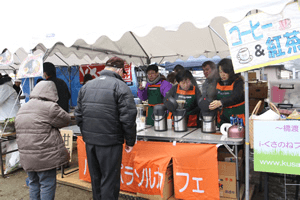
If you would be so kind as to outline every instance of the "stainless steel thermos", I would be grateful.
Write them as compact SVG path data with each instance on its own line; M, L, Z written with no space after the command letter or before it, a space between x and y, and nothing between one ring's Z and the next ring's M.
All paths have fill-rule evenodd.
M167 109L164 105L160 104L159 105L155 105L153 109L152 119L154 120L154 130L157 131L167 131Z
M182 132L187 131L187 121L186 110L184 109L177 109L174 113L173 111L174 123L174 131L177 132Z

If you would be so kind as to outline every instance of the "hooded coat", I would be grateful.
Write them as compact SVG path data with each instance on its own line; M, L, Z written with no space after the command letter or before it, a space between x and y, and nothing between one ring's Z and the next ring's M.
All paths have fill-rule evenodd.
M20 155L20 161L22 166L25 171L44 171L56 168L67 163L69 159L69 154L66 148L61 135L59 129L68 125L71 120L69 114L65 111L57 104L58 98L56 87L54 83L50 81L41 81L36 85L31 94L29 102L28 102L22 106L16 116L15 125L17 137L17 142Z
M5 120L6 118L10 118L15 117L20 107L20 102L17 100L18 98L17 94L13 87L13 83L11 82L11 78L7 76L2 76L4 77L0 78L0 120Z

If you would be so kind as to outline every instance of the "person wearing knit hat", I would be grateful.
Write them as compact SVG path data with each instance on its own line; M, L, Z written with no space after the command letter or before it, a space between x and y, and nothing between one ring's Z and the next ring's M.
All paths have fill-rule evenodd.
M69 100L71 97L67 84L61 79L56 77L56 70L55 66L51 63L49 62L45 62L43 65L43 69L44 73L43 74L45 79L49 81L53 81L55 83L58 93L59 100L57 101L58 105L62 108L67 112L69 112Z
M17 79L13 82L15 82L13 86L13 87L16 91L19 97L20 95L21 97L22 91L20 86L22 82L20 79Z

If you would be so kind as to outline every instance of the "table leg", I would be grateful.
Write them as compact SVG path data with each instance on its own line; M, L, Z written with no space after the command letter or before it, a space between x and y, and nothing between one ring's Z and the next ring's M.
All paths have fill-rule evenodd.
M297 183L296 187L295 198L295 200L298 200L299 186L300 181L300 177L298 176L296 176L296 185Z
M240 185L239 181L240 183L239 176L239 167L238 152L238 147L239 146L235 145L235 149L236 161L236 178L237 176L236 180L237 188L236 187L237 193L236 192L237 196L237 200L241 199L240 198Z
M265 175L265 179L264 183L265 181L264 192L264 200L268 200L269 199L268 196L268 183L269 177L268 173L264 173Z
M63 178L64 172L64 165L61 165L61 178Z
M258 173L260 174L259 179L260 180L259 183L259 192L262 192L262 177L263 173L262 172Z
M0 139L0 157L1 161L0 159L1 165L1 172L3 179L4 177L4 170L2 156L2 139Z

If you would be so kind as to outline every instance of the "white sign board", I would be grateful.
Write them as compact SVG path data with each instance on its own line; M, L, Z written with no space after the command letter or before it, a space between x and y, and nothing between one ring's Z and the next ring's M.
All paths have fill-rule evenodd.
M232 22L224 24L225 31L235 72L237 73L246 71L295 59L300 58L300 12L297 3L292 3L287 5L285 9L280 14L274 15L270 15L266 13L260 13L245 17L242 21L234 23Z
M254 120L254 170L256 171L271 172L289 174L295 174L300 175L300 121L294 120L268 121L264 121Z
M43 76L43 54L40 54L36 55L28 55L26 59L22 62L17 75L17 78L23 78L36 77Z
M10 51L7 50L1 54L0 55L0 66L8 66L13 64L13 56L10 52Z

